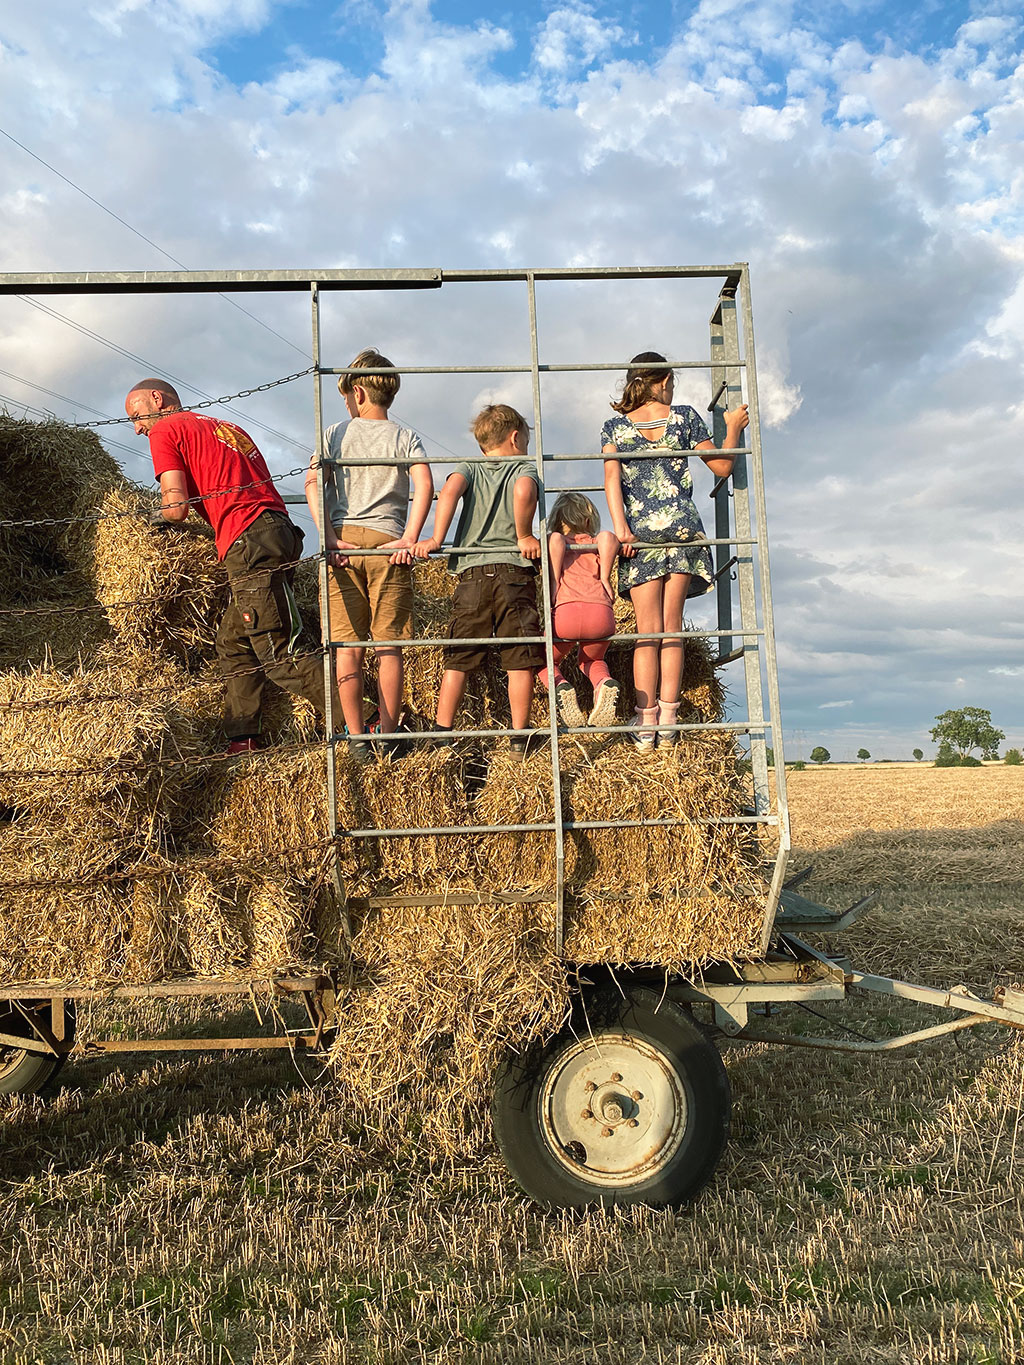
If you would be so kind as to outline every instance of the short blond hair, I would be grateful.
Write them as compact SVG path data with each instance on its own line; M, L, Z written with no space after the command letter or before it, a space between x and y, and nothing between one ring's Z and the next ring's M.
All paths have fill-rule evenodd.
M529 426L525 418L517 410L506 404L492 404L483 408L473 421L471 431L481 450L485 452L498 448L515 431L528 433Z
M549 528L560 531L563 525L572 533L596 534L600 526L600 514L594 503L582 493L566 492L559 495L552 508L548 520Z
M400 388L400 378L398 374L369 375L361 376L358 371L365 369L394 368L393 363L373 348L367 348L360 352L351 363L350 370L338 378L338 390L344 396L350 395L357 384L363 387L374 404L387 408L391 406Z

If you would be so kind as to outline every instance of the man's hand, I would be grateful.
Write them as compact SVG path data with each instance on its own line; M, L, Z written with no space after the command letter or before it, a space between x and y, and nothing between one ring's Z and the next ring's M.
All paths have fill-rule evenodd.
M389 558L389 564L394 565L412 563L413 551L416 542L403 536L397 539L383 544L378 548L385 549L391 549L395 551Z
M164 516L162 508L158 506L143 513L143 517L144 523L152 529L157 530L166 530L176 525L180 525L180 522L173 522L169 520Z
M440 549L440 545L435 537L431 537L419 541L410 547L410 553L413 558L418 559L427 559L430 554Z
M517 537L517 546L524 557L530 560L540 559L541 551L540 543L536 536L531 534L524 536Z

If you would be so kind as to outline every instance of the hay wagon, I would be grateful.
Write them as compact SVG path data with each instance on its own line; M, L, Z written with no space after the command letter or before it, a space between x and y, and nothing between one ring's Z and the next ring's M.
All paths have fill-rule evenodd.
M301 291L311 298L313 407L323 489L324 377L343 373L321 358L322 296L352 291L525 290L529 357L512 363L397 367L402 375L525 376L530 380L540 496L544 646L552 664L544 495L564 488L597 491L598 451L562 451L544 442L545 389L597 371L622 372L623 359L585 363L540 360L537 289L554 290L560 314L599 284L616 304L649 303L657 290L703 289L711 302L710 353L697 359L670 356L672 369L706 375L713 435L720 442L727 408L748 402L750 444L711 489L714 623L686 631L689 709L673 729L680 742L669 755L626 758L619 727L564 726L552 708L541 720L548 746L525 784L494 756L515 731L483 700L460 721L459 744L478 750L471 782L457 765L431 769L431 788L416 793L409 768L400 824L382 814L372 782L358 775L329 710L316 779L327 798L318 890L333 904L344 950L335 963L302 970L239 970L209 954L188 973L169 955L143 970L84 968L65 952L63 971L42 971L25 936L25 969L0 972L0 1093L39 1091L69 1056L132 1052L279 1049L322 1056L345 1047L343 1024L353 996L352 954L366 953L368 920L385 939L400 920L408 942L447 930L445 916L487 919L497 943L540 944L529 961L537 982L548 971L553 1002L540 1027L526 1028L529 999L502 1035L489 1082L494 1129L507 1166L528 1194L549 1205L576 1206L598 1202L673 1205L693 1196L710 1178L728 1137L730 1097L720 1044L756 1042L882 1052L988 1021L1024 1027L1024 995L1005 990L988 1000L961 986L940 991L857 971L842 955L806 941L843 930L870 907L873 895L836 914L798 894L802 873L787 880L790 840L774 639L752 315L747 267L477 271L270 271L0 276L0 291L10 294L133 294ZM76 1037L76 1011L85 1000L177 998L243 1003L262 997L276 1031L233 1037ZM767 1021L789 1005L837 1002L866 991L953 1011L956 1018L880 1039L817 1037L776 1030ZM141 902L169 916L168 903L141 891L180 875L154 856L134 864L136 936ZM0 889L13 918L26 898L61 886L52 859L40 874ZM385 882L362 876L352 849L404 850ZM394 645L437 658L445 603L430 600L425 635ZM333 639L327 605L327 567L321 550L317 557L325 677L343 640ZM629 690L629 650L641 636L626 615L615 641L620 681ZM494 958L480 988L499 1020L504 1008ZM741 714L726 718L718 675L725 671L742 697ZM216 889L214 860L192 860L193 884ZM61 524L60 512L48 519L11 518L7 531ZM2 773L4 782L36 781L32 765ZM298 1005L303 1022L285 1025L281 1002ZM434 740L425 696L418 739ZM28 707L13 684L0 708ZM298 767L277 771L278 783L300 781ZM416 676L422 692L437 675L425 665ZM254 905L251 878L238 901L244 907ZM180 808L197 799L194 787L175 797ZM402 779L403 760L388 761L392 779ZM71 508L64 524L94 520ZM241 768L234 787L259 780ZM78 890L88 913L90 878ZM284 884L262 884L264 902ZM108 888L121 872L97 878Z

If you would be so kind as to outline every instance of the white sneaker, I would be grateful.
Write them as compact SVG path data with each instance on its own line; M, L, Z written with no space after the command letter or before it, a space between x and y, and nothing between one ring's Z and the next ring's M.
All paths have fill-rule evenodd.
M557 713L560 722L569 727L583 727L586 723L586 719L579 705L575 690L572 684L566 681L556 685L555 692Z
M657 742L659 748L670 748L675 746L679 737L679 731L660 727L674 725L678 722L679 703L667 703L658 701L658 721Z
M619 698L619 685L612 679L607 679L600 683L595 693L593 707L587 722L591 726L602 727L612 725L616 722L617 703Z
M656 727L658 708L654 706L649 708L634 708L634 718L632 724L635 730L633 742L638 752L646 753L654 751L656 743L657 733Z

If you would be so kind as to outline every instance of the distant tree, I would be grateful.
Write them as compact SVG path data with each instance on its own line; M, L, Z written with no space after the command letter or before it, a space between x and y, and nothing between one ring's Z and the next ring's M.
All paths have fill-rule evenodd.
M822 746L817 746L810 752L810 757L811 761L817 764L824 764L829 762L831 757L830 752Z
M961 766L964 758L956 752L947 740L940 743L934 766L942 768L948 767Z
M1016 748L1012 748L1007 750L1004 756L1004 763L1014 766L1021 765L1024 760L1020 750Z
M958 753L961 759L969 755L973 749L980 749L983 758L997 757L999 743L1005 738L1005 734L992 725L990 711L973 706L947 711L936 717L937 725L930 731L933 741L939 743L946 742Z
M871 755L866 749L862 747L857 752L857 758L862 761L866 761L870 759Z
M915 748L912 752L914 759L918 761L922 760L924 756L923 751L919 748Z
M766 759L769 767L774 767L775 763L775 758L773 748L770 746L766 746Z
M797 760L788 766L791 771L804 771L806 768L806 763L802 760Z

